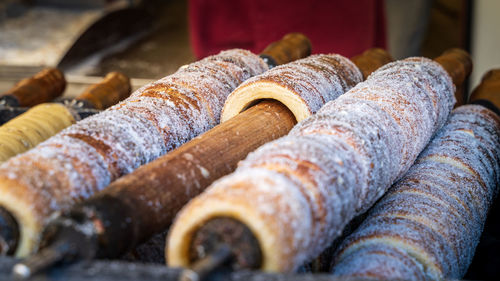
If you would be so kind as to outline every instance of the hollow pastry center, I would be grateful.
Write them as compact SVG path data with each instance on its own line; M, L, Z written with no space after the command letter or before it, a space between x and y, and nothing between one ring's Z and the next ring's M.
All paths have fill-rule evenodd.
M0 255L13 255L17 247L20 238L19 227L17 222L13 216L4 208L0 206Z
M247 269L259 269L262 263L262 254L258 241L250 229L246 225L235 219L227 217L217 217L208 221L194 233L189 249L189 260L191 264L209 255L224 245L229 246L232 252L232 258L230 266L236 270L244 268Z

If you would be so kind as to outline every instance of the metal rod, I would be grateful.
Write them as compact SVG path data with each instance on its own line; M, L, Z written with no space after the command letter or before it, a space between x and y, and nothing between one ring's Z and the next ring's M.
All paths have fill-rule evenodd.
M12 255L15 251L17 247L20 238L19 231L19 227L16 220L4 207L0 207L0 255Z
M82 260L94 258L96 250L96 221L86 219L92 216L80 216L83 214L76 214L71 218L57 217L44 234L44 240L41 241L41 250L36 254L14 265L12 272L15 277L19 279L26 279L57 264L71 263L77 260Z
M222 245L208 255L201 259L195 262L190 268L183 270L179 279L181 281L199 281L203 280L208 276L215 271L219 269L232 258L232 249L227 245Z

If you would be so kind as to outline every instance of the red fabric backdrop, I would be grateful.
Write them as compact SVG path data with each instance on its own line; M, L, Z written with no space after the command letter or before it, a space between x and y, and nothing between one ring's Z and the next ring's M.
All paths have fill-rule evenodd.
M380 0L264 0L189 0L189 18L191 42L194 51L197 57L201 58L229 48L245 48L257 53L264 49L271 42L279 39L288 32L302 32L311 39L314 53L338 53L349 57L358 54L371 47L385 47L386 43L384 1Z

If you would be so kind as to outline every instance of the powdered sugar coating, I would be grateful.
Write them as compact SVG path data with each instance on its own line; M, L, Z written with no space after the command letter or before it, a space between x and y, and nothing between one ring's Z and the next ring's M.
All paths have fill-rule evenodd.
M232 95L239 95L239 90L258 82L268 81L277 84L290 90L298 96L307 107L310 113L315 113L327 102L335 99L363 80L362 74L358 68L348 59L340 55L334 54L317 54L283 65L275 67L269 71L248 80L241 84L237 89L228 99L230 100Z
M235 49L223 52L181 68L175 73L143 87L134 93L127 99L105 111L85 119L59 133L29 152L14 158L0 166L0 178L15 179L22 183L27 192L18 200L30 200L37 220L42 224L50 212L64 208L95 193L117 178L132 171L141 165L153 160L217 124L224 100L235 87L248 78L266 71L268 67L260 57L248 51Z
M379 257L371 254L366 250L373 247L397 247L400 252L397 257L390 251L381 250L380 255L400 259L413 259L412 273L404 276L405 280L421 280L423 275L428 280L441 280L447 278L459 279L465 274L470 263L479 240L490 204L498 192L500 148L500 118L489 110L479 105L465 105L454 110L445 126L439 131L405 176L391 188L389 192L378 202L360 228L343 242L336 260L336 264L333 270L334 274L361 277L374 277L382 279L394 279L400 277L401 266L389 266ZM369 275L363 268L363 263L375 268Z
M370 101L347 101L343 103L336 103L329 106L330 112L321 110L309 120L298 125L291 131L290 135L307 135L311 136L332 135L342 138L349 143L360 157L358 164L362 166L362 173L356 174L359 179L359 183L353 191L355 196L350 199L350 210L346 213L362 212L371 205L365 204L379 197L385 191L387 183L394 181L395 177L393 171L399 169L398 160L402 159L400 138L401 134L397 134L400 129L385 111L378 108ZM343 153L336 148L334 150L337 155ZM353 202L352 198L358 198Z
M318 252L327 247L333 238L340 234L341 229L329 226L344 224L343 217L349 214L344 212L349 209L352 203L349 199L359 195L350 193L357 190L349 190L349 186L363 185L362 179L355 177L356 173L363 174L363 168L359 164L360 158L354 149L337 136L324 136L300 136L294 137L288 136L267 145L250 154L245 161L240 163L240 167L248 167L263 168L281 173L292 179L301 183L300 187L301 193L296 195L305 197L314 222L313 227L309 229L310 233L304 239L311 237L316 237L316 241L310 240L306 241L308 251ZM350 173L346 167L350 167L355 173ZM306 161L302 155L309 155ZM336 153L340 149L344 153Z
M423 281L427 280L420 269L420 264L412 257L407 255L402 251L396 247L384 244L368 244L359 249L361 250L350 253L344 257L345 261L337 266L336 270L350 276L360 278L380 278L380 280L408 280ZM365 261L360 261L356 256L361 255L367 257Z
M281 201L305 201L307 209L301 212L312 216L313 223L293 232L292 241L280 243L276 251L281 252L280 267L273 270L286 271L294 270L305 261L316 256L336 238L345 226L353 217L369 208L389 188L391 184L405 173L450 112L454 102L454 87L450 78L443 68L431 60L420 58L412 58L403 61L392 63L373 73L366 82L361 83L337 99L329 102L313 116L300 123L285 137L262 146L240 163L236 172L223 178L224 183L238 182L254 169L265 169L277 172L299 183L299 192L284 193ZM281 225L298 225L302 219L283 215L277 210L268 212L276 216L273 220ZM216 181L208 190L212 197L216 193L223 199L233 186L226 184L221 189ZM241 195L248 201L254 201L253 193L257 186L247 185L248 194ZM290 239L287 228L274 234L277 238ZM260 204L253 204L250 212L262 213ZM187 205L184 212L188 213L196 206ZM202 193L199 200L211 200ZM265 197L267 193L259 193L258 197ZM273 188L286 189L286 185ZM304 245L299 250L294 245ZM177 223L183 224L180 218ZM288 254L295 251L294 255Z
M446 72L436 62L423 58L411 58L385 65L371 75L365 83L359 84L347 95L342 96L337 102L325 106L319 113L336 112L338 104L344 103L344 99L368 101L378 108L391 115L391 119L397 123L398 133L402 135L400 140L394 143L399 143L400 149L403 159L396 177L397 178L407 171L417 156L433 135L444 123L455 102L454 93L455 88ZM362 111L362 109L354 109L350 111ZM398 64L398 69L394 68L394 64Z
M65 136L57 138L52 138L20 156L12 158L8 161L9 165L0 165L0 175L8 179L15 180L21 183L24 190L22 199L40 217L47 217L55 209L67 206L68 202L61 202L60 198L74 198L74 200L81 200L88 197L94 193L95 186L99 186L100 182L111 180L111 175L108 170L108 165L104 159L93 147L82 141ZM10 187L14 189L19 187Z
M401 66L403 71L412 73L425 71L428 75L422 76L413 76L413 81L409 81L426 91L418 93L425 93L432 102L436 116L434 119L436 123L435 127L439 128L444 125L450 112L454 106L456 100L454 95L442 94L450 91L454 92L455 88L451 82L450 76L446 75L446 71L437 63L431 60L421 57L414 57L399 61L405 66ZM382 66L376 73L383 79L383 77L394 77L389 73L388 73L393 63Z

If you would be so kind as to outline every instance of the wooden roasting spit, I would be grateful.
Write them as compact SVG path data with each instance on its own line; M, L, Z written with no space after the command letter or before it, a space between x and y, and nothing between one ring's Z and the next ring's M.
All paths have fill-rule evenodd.
M64 104L67 108L71 108L77 118L82 119L94 114L113 105L129 96L131 91L130 79L121 73L117 72L112 72L107 74L103 81L94 85L89 86L82 94L75 98L69 98L55 99L56 102ZM58 69L48 69L47 72L55 74L50 76L46 75L42 77L51 77L51 81L47 78L43 80L39 79L28 79L22 80L19 84L25 86L21 87L17 86L10 90L11 94L3 96L6 105L0 107L0 124L3 124L16 117L28 111L30 108L23 105L16 102L11 102L13 96L20 96L25 97L30 93L37 99L35 104L38 104L50 101L55 97L43 95L44 91L61 88L56 86L62 82L57 79L63 79L65 85L64 75ZM40 89L45 89L41 95L36 95ZM44 85L40 87L41 81L45 81ZM61 76L56 76L59 72ZM34 83L37 87L32 86Z
M33 76L22 80L15 84L15 86L0 96L0 124L3 124L16 116L25 112L27 107L30 107L41 103L48 102L62 95L66 86L66 81L63 73L59 70L55 68L46 68Z

